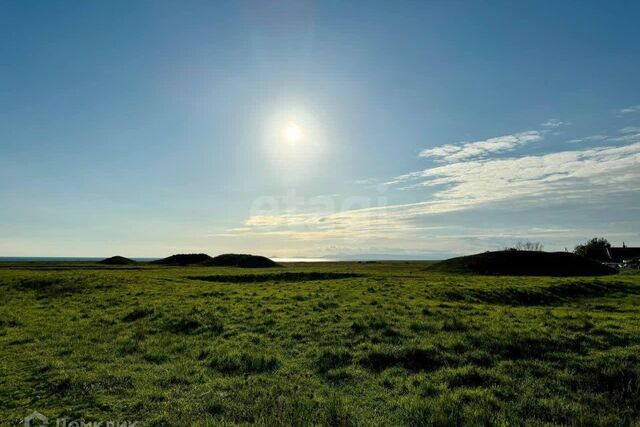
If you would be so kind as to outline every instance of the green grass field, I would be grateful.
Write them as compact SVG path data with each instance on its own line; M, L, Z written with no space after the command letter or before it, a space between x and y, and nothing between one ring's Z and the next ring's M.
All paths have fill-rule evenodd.
M369 263L288 264L285 268L253 270L218 268L72 266L61 264L33 268L1 266L0 271L0 425L22 425L24 417L36 409L50 418L139 421L138 425L382 425L640 425L640 274L623 274L598 278L504 277L448 275L428 271L428 263Z

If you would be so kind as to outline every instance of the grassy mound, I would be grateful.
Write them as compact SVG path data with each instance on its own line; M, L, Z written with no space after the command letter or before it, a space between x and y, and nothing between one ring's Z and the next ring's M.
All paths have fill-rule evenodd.
M135 261L121 256L112 256L114 257L107 258L98 262L98 263L108 265L126 265L135 264Z
M243 268L260 268L279 267L280 265L268 258L260 256L245 254L222 254L206 262L207 265L216 266L238 267Z
M505 251L487 252L473 255L454 258L439 262L428 268L433 271L448 273L495 275L533 276L597 276L615 274L616 270L591 260L571 253L561 252L540 252L507 250Z
M191 265L202 265L207 263L213 260L210 256L206 254L201 253L199 254L179 254L173 255L163 259L152 261L153 264L170 265L184 266Z

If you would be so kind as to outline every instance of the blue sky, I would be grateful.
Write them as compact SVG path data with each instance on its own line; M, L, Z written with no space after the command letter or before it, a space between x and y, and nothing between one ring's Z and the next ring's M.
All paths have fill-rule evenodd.
M562 250L595 235L640 246L640 25L640 4L634 1L324 2L2 1L0 11L0 256L161 256L177 252L247 252L284 257L412 257L435 258L504 247L521 240L542 241L549 250ZM287 129L294 127L301 137L288 141Z

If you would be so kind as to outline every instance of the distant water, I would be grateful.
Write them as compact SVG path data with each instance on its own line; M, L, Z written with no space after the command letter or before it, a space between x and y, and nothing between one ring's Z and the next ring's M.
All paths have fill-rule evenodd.
M108 257L0 257L0 262L95 262L103 260ZM316 258L293 257L289 258L271 258L277 262L324 262L339 261L335 259L325 258ZM153 261L160 258L132 258L133 260L145 262L146 261Z
M102 260L108 257L0 257L0 262L96 262ZM153 261L159 258L132 258L133 260L138 261Z

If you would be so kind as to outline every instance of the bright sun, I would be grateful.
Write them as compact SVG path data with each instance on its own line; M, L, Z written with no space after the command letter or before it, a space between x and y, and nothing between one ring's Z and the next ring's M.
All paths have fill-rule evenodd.
M303 139L303 132L300 126L296 124L288 124L284 129L284 139L289 143L293 144L299 142Z

